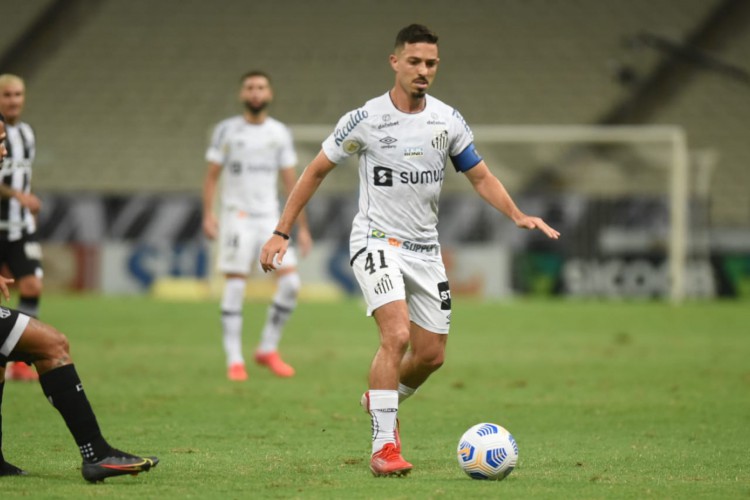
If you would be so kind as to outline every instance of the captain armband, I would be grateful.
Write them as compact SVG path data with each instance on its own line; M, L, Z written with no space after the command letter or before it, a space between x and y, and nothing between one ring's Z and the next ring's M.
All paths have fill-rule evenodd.
M460 154L450 157L456 171L461 172L466 172L482 161L482 158L476 150L474 143L470 143Z

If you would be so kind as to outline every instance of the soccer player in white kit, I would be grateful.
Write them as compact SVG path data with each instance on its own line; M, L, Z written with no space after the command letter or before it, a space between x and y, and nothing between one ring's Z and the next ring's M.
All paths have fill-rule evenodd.
M297 161L291 134L282 123L270 117L267 108L273 97L269 75L260 71L251 71L241 77L240 100L245 108L243 114L222 121L215 128L206 156L208 167L203 189L204 231L209 239L219 238L218 268L226 277L221 307L224 350L227 358L227 375L230 380L243 381L248 378L242 351L242 309L245 293L246 279L266 237L276 226L279 214L277 181L280 174L288 194L296 182L295 168ZM255 362L266 366L278 377L292 377L295 370L281 359L278 350L282 329L296 306L300 283L294 253L280 269L276 292L268 312L260 343L255 353ZM309 251L312 241L305 219L301 217L298 226L297 238L303 256ZM220 222L213 211L216 186L220 176L223 177Z
M0 267L6 265L15 278L19 295L18 311L38 319L43 273L41 261L42 251L36 236L36 216L41 207L41 202L31 191L32 168L36 150L35 134L31 126L21 120L26 96L24 79L16 75L4 74L0 76L0 111L5 118L7 156L0 166ZM38 379L38 375L31 366L21 362L8 364L6 379L32 381Z
M435 76L439 62L437 36L424 25L410 25L399 32L390 62L395 74L395 86L388 92L367 102L364 106L345 115L322 145L322 150L304 171L288 200L275 231L262 250L261 262L265 271L283 265L288 242L281 234L287 234L296 218L327 174L347 156L358 154L360 176L359 211L354 218L350 242L351 264L367 303L367 314L375 317L380 332L380 345L370 368L369 389L362 397L362 405L372 418L372 451L370 467L375 476L401 476L410 472L412 465L402 458L397 419L398 404L412 395L443 362L451 315L450 289L441 257L436 228L438 199L449 159L458 172L462 172L482 198L522 228L539 230L555 240L560 234L538 217L528 216L518 209L501 183L490 171L474 147L471 131L458 111L426 93Z

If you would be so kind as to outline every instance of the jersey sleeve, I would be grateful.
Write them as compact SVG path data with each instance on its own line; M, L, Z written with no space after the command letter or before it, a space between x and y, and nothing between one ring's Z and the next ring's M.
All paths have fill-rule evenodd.
M362 122L368 117L368 113L363 107L345 114L339 121L331 135L323 142L322 147L323 151L330 161L336 164L340 163L352 155L360 153L365 150L367 146L366 128Z
M476 150L473 140L473 134L470 128L458 110L454 109L449 124L449 135L450 139L449 150L449 155L456 171L465 172L469 170L481 162L482 158Z
M284 168L295 167L298 162L298 158L294 146L292 133L287 127L283 127L282 140L281 148L279 152L279 167L283 169Z
M227 127L225 123L220 123L214 128L208 148L205 155L205 160L208 162L223 165L226 159L226 148L224 140L225 140L226 131Z

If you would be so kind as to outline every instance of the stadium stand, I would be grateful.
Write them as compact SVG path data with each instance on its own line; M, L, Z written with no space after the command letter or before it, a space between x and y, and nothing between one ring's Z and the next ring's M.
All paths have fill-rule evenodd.
M3 21L3 30L0 30L0 59L9 51L14 44L51 5L54 0L3 0L4 15L12 11L12 22Z
M423 2L394 0L376 2L273 0L204 2L199 0L124 1L100 0L91 15L28 78L29 107L26 117L36 128L40 145L34 183L41 190L168 191L198 191L203 171L203 152L210 125L236 111L235 96L238 75L250 68L264 68L273 74L278 101L272 113L285 122L333 124L342 113L390 87L391 79L386 57L396 31L407 22L424 22L440 33L443 64L433 93L459 108L471 124L565 124L596 123L632 91L623 68L647 76L667 55L651 50L632 51L622 41L645 29L681 41L722 2L699 0L634 0L627 2L603 2L596 0L497 2L488 0ZM649 115L649 123L677 123L686 126L691 146L720 150L720 165L714 177L714 222L748 223L750 216L748 153L742 125L750 121L749 88L713 72L694 71L678 93ZM743 65L750 47L748 29L710 49L716 57ZM314 151L304 150L303 161Z

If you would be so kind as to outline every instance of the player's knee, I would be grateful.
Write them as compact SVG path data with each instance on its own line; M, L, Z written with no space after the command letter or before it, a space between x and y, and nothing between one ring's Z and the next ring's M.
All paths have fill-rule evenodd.
M433 353L424 360L424 364L433 371L437 370L443 365L445 360L445 355L443 351L438 353Z
M62 333L52 327L49 327L49 340L46 344L46 347L44 353L46 359L53 360L68 360L70 349L67 337Z
M36 277L31 277L19 280L18 287L19 295L22 297L40 297L43 289L42 281Z
M383 335L381 343L384 348L398 352L405 353L409 344L410 336L408 328L401 328L397 329L394 329Z

